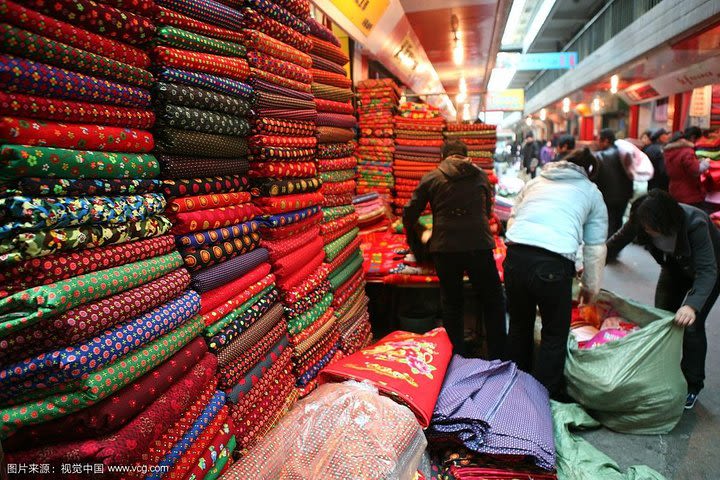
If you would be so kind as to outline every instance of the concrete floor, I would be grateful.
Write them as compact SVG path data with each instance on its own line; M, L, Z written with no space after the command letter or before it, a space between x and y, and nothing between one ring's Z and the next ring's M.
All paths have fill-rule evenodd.
M643 464L653 468L671 480L720 480L720 454L717 449L720 444L720 370L718 366L720 359L720 302L717 303L707 321L708 351L705 386L694 409L686 412L678 425L669 435L644 436L620 434L604 429L584 433L583 437L616 461L624 468L634 465ZM605 273L604 288L647 304L653 304L654 290L659 270L655 261L642 248L632 245L623 251L618 264L608 266Z

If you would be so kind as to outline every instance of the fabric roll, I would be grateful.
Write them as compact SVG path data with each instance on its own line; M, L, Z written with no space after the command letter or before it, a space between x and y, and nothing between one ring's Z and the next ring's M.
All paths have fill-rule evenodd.
M220 26L235 31L242 29L243 25L243 17L241 13L233 9L213 0L156 0L155 4L179 13L211 24Z
M310 2L307 0L280 0L275 3L281 6L289 12L293 14L302 20L308 27L308 33L311 32L310 28L311 28L307 21L310 17L311 13L310 8Z
M304 85L300 91L296 89L281 85L273 81L268 81L258 78L253 78L248 82L251 83L256 92L264 92L300 100L313 102L314 98L307 85Z
M236 257L221 264L204 270L195 274L192 281L192 288L201 293L207 292L224 284L232 281L246 274L261 264L268 261L268 251L263 248L258 248L247 254Z
M156 109L157 118L162 124L174 128L214 134L224 135L245 136L249 133L250 127L248 122L245 118L193 108L171 105L164 105Z
M352 193L347 193L345 194L341 194L337 195L329 194L324 195L323 207L328 207L346 205L352 202Z
M297 178L309 178L316 177L317 173L315 162L266 162L259 162L257 163L252 163L249 174L251 178L280 178L284 177Z
M327 112L339 114L352 115L354 114L354 108L352 104L344 102L338 102L316 98L314 101L318 112Z
M248 77L249 69L247 61L242 58L217 55L196 52L161 46L157 46L152 49L151 54L155 63L160 67L164 67L180 69L192 71L225 77L242 82Z
M284 88L307 94L312 92L310 84L287 78L275 73L257 68L250 67L251 75L247 82L254 88L258 90L262 89L260 82L265 82Z
M184 179L192 179L200 175L228 176L248 174L249 169L249 161L245 158L201 158L189 156L171 155L166 155L162 154L157 157L162 167L161 175L163 178Z
M303 356L319 343L327 339L327 337L333 334L333 331L336 327L335 323L334 310L330 306L315 322L306 328L296 336L292 337L293 343L293 349L297 357Z
M344 53L340 47L324 40L317 38L313 39L313 45L311 53L318 56L332 61L342 66L349 62L349 57Z
M253 188L253 194L261 196L277 196L288 195L298 193L304 193L317 191L323 182L318 178L311 178L309 179L302 179L294 180L290 179L284 180L276 180L264 181Z
M321 191L325 196L332 195L336 195L353 194L355 190L356 183L353 178L349 180L344 180L336 182L327 182L322 185Z
M345 264L340 266L337 270L333 271L329 277L329 280L333 289L337 289L357 272L362 267L363 259L362 255L358 255L350 258Z
M243 254L248 253L256 248L259 243L260 238L258 233L252 233L252 234L213 244L206 247L185 249L181 252L187 269L192 272L218 264Z
M312 68L315 70L319 70L331 73L338 75L346 76L347 73L344 67L336 63L329 60L313 54L311 54L312 62Z
M311 122L297 121L262 117L255 119L252 126L253 134L258 135L270 135L308 137L315 135L315 125Z
M154 17L157 25L166 25L218 39L243 45L244 39L242 32L220 27L213 24L213 22L208 23L160 6L156 4L155 8Z
M317 82L312 82L312 91L316 98L339 102L348 102L353 96L352 91L348 88L342 88Z
M220 76L172 68L157 68L156 79L170 83L176 83L184 85L209 89L221 93L236 96L248 100L253 100L253 88L243 82Z
M192 195L230 193L244 191L249 188L249 178L245 176L235 175L226 175L206 178L199 178L169 179L163 180L163 193L168 199Z
M317 213L304 220L279 227L268 228L261 231L263 238L270 240L280 240L287 239L299 235L312 229L321 222L322 218L320 213Z
M255 221L251 221L240 224L222 228L198 232L190 234L177 236L176 240L178 248L182 250L190 248L197 248L249 235L258 231L259 227L259 223Z
M254 200L255 204L259 206L262 211L265 215L270 215L296 211L316 205L322 202L323 196L321 192L312 192L310 193L305 193L274 197L261 197Z
M338 253L332 261L328 264L331 271L337 270L342 265L350 259L356 256L361 245L361 241L359 237L355 237L342 249Z
M99 103L128 107L150 108L151 93L143 88L131 86L75 72L61 68L9 55L3 54L0 57L0 85L6 92L51 97L60 99L84 101L91 98Z
M153 91L156 103L162 105L169 105L169 104L195 108L223 113L237 117L244 117L250 114L251 110L251 105L249 101L240 98L211 91L206 89L171 83L157 82L154 87Z
M249 30L256 30L264 33L305 53L310 51L312 43L311 39L290 27L268 17L252 8L244 8L242 11L244 18L246 32Z
M303 35L308 35L309 31L307 24L285 9L275 3L268 0L245 0L244 5L253 9L261 13L268 18L281 23L289 27Z
M312 61L309 55L278 40L257 30L248 30L246 36L246 48L267 54L280 60L294 63L299 66L307 69L312 66Z
M339 40L330 29L313 18L309 18L306 22L310 30L310 33L312 36L324 41L332 44L339 48L341 45Z
M346 247L356 238L359 232L359 228L355 228L340 237L332 242L328 244L324 247L326 254L326 260L331 263L342 251Z
M196 211L178 213L173 215L173 224L172 233L179 235L193 232L220 228L245 222L251 220L261 212L255 205L248 203L225 207Z
M243 313L241 309L247 303L263 292L269 292L274 288L275 276L269 273L269 265L264 264L251 271L247 276L252 278L237 279L203 296L215 302L211 305L203 304L203 318L206 325L218 331L224 326L230 323L237 314ZM231 290L231 286L244 286L247 288L239 294Z
M226 442L230 439L231 435L228 421L232 426L232 420L228 416L228 410L226 409L219 413L207 427L201 432L197 438L177 460L170 471L165 476L170 479L181 479L190 472L199 459L208 448L218 448L214 453L218 455ZM212 444L217 437L220 444L217 447ZM209 467L213 464L212 458L210 458Z
M155 137L158 150L167 153L178 155L192 155L227 158L246 156L248 151L246 138L228 135L221 135L168 128L156 129Z
M319 144L317 148L317 159L330 159L343 158L352 156L355 151L356 146L354 142L349 142L345 143L341 143Z
M338 231L344 231L347 227L351 228L356 227L359 219L359 214L352 208L345 210L346 214L342 215L343 211L338 210L337 213L332 211L327 211L328 215L321 227L321 235L324 237Z
M313 101L309 100L302 100L287 96L268 93L256 89L256 107L262 109L281 109L285 108L289 109L308 110L315 111L315 105Z
M314 122L317 116L317 112L314 110L286 110L282 108L261 108L257 110L257 114L264 117L277 118L287 118L295 120Z
M355 168L357 165L357 159L354 157L344 157L325 160L318 160L318 171L321 172L321 178L323 178L323 173L331 173L337 171L351 171L355 172Z
M245 57L247 53L245 47L241 44L214 39L206 36L170 26L163 26L158 29L155 41L159 44L175 48L220 55L239 57Z
M294 286L283 291L283 300L285 304L294 304L300 301L304 297L320 287L328 278L329 270L326 265L322 265L314 271L310 272L301 282Z

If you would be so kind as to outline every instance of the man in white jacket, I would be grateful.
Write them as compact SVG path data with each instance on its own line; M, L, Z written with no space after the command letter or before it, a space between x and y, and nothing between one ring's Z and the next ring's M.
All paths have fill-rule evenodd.
M579 248L583 247L583 297L586 302L592 301L599 291L606 254L605 240L608 228L608 213L601 193L590 179L597 171L597 161L588 149L574 151L563 160L548 164L539 177L528 182L516 201L507 229L508 250L504 268L510 327L507 354L522 369L530 372L547 387L552 397L563 400L565 393L563 374L572 308L572 284L575 273L575 262ZM542 321L542 334L538 363L533 365L533 342L536 311L538 307Z

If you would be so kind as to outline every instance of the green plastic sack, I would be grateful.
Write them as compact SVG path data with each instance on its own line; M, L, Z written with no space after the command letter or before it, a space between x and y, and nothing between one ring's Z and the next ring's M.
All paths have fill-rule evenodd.
M623 473L617 463L597 449L584 439L572 433L572 430L597 428L601 425L592 418L578 404L565 404L552 401L551 406L553 418L556 453L557 474L559 480L666 480L663 476L651 468L644 466L635 466L628 468L627 472Z
M568 354L565 371L569 394L587 409L591 415L608 428L619 432L641 434L661 434L670 432L682 417L687 386L680 367L683 336L683 330L673 324L673 313L643 305L603 290L598 300L607 302L625 319L639 325L640 329L620 339L589 349L580 349L571 334L568 343Z

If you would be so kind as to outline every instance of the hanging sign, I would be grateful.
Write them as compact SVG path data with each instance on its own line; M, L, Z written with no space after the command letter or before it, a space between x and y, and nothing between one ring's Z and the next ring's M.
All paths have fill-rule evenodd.
M522 111L524 108L524 89L506 89L508 90L496 91L492 91L485 94L485 105L484 110L489 111Z
M389 0L331 0L332 4L345 15L345 17L349 20L366 35L369 35L374 26L376 25L387 9L389 5Z
M712 85L706 85L708 86L693 89L689 109L689 115L695 117L705 117L710 115L711 111L712 91Z
M502 53L498 53L495 67L513 69L520 71L557 70L558 69L572 69L576 67L578 62L578 57L577 52L565 52L531 53L524 54L514 53Z

